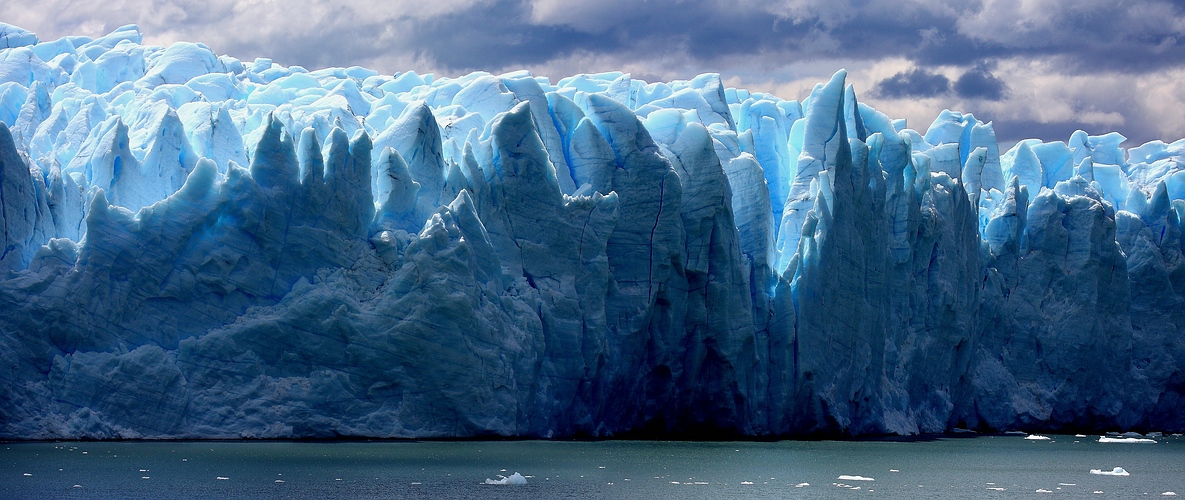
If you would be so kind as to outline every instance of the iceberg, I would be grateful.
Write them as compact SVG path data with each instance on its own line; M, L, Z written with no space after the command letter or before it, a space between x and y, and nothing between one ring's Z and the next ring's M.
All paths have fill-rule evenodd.
M1153 439L1129 437L1111 437L1103 436L1099 438L1098 442L1103 443L1112 443L1157 444L1157 441Z
M518 472L514 472L511 476L504 476L498 475L499 479L494 479L486 478L483 484L492 485L524 485L528 483L525 477ZM412 484L418 484L417 482Z
M631 437L842 436L960 431L1070 433L1113 429L1185 432L1185 139L1124 148L1124 136L1075 133L1064 142L1023 141L1001 154L992 123L948 109L923 134L864 104L842 70L800 102L724 86L718 74L652 84L619 72L550 79L523 72L446 77L412 72L386 75L360 67L308 69L218 55L201 43L148 46L134 24L100 37L42 41L25 29L0 25L0 439Z
M1091 469L1089 473L1096 475L1119 476L1130 476L1130 473L1121 467L1116 467L1111 470Z

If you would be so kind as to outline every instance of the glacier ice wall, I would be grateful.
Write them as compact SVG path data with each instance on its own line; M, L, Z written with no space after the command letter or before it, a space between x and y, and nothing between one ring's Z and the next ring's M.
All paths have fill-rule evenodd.
M859 102L843 70L801 102L725 87L715 74L669 83L646 83L619 73L574 76L555 82L523 72L442 78L408 72L392 76L357 67L316 70L218 56L199 43L144 47L138 27L127 26L98 39L74 36L43 43L26 30L0 24L0 180L0 438L472 437L852 435L980 430L1185 429L1185 140L1122 150L1123 136L1076 133L1066 142L1023 141L1001 155L990 123L947 110L922 134Z

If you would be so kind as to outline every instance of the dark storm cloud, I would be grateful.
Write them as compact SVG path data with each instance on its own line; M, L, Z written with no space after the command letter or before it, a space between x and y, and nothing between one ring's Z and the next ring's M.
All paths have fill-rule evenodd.
M980 64L961 75L954 84L953 89L960 97L985 99L995 101L1002 100L1006 95L1007 87L1004 81L991 73L989 65L985 64Z
M806 35L808 27L791 25L776 27L777 16L751 9L732 9L720 2L696 0L674 4L665 2L639 2L629 5L628 15L602 19L583 19L585 23L602 25L603 29L592 31L578 29L568 25L539 23L532 20L528 2L517 0L501 0L467 11L449 14L414 24L408 39L414 49L447 68L460 71L477 69L494 70L539 63L579 52L618 56L628 59L686 53L691 59L707 61L724 56L756 53L788 37L800 38Z
M931 97L950 93L951 85L949 80L945 75L929 72L922 69L915 69L908 72L901 72L877 83L873 91L873 96L888 98L921 97Z
M1042 56L1056 59L1060 65L1078 71L1148 71L1185 64L1185 3L1162 0L1056 2L1052 0L1028 0L1028 9L1044 17L1031 20L1019 18L1023 6L981 1L960 2L867 0L789 0L782 4L741 0L657 0L613 3L614 8L593 10L579 20L541 21L533 18L531 0L479 1L459 9L442 8L440 14L422 15L405 11L417 5L407 1L387 10L322 0L272 3L271 10L297 10L315 6L320 14L315 23L283 23L289 15L260 20L258 32L240 19L244 9L260 9L260 3L242 4L228 0L151 2L146 12L127 17L140 9L104 9L81 6L66 0L44 0L43 22L61 28L58 34L73 33L89 21L102 20L109 30L127 22L138 22L147 30L195 35L226 52L263 54L307 66L369 60L389 51L420 54L448 70L499 69L535 64L581 52L631 59L674 55L707 65L727 57L750 56L754 64L775 65L787 62L842 58L869 62L888 57L905 57L918 66L947 65L969 67L982 60ZM264 23L278 23L285 29L268 29ZM221 33L232 20L233 33ZM560 8L581 6L577 1Z
M1039 56L1052 58L1069 71L1150 71L1167 66L1185 65L1185 30L1172 16L1185 16L1185 7L1162 0L1149 0L1120 3L1092 1L1048 5L1048 17L1029 24L1000 18L1000 24L1024 26L1018 33L1000 32L967 20L998 15L979 1L940 8L938 3L856 0L840 15L829 15L824 2L806 2L800 11L778 10L715 0L660 0L622 4L623 13L609 8L580 19L581 25L599 25L601 30L583 30L564 23L545 23L531 19L531 4L524 0L500 0L410 25L412 35L402 39L408 47L453 70L503 68L531 64L565 56L578 51L632 59L677 54L705 64L730 56L750 56L762 64L835 58L873 61L888 57L906 57L919 66L944 65L971 67L981 60ZM966 89L992 95L983 85ZM986 83L969 80L968 85Z
M771 62L839 57L868 59L909 54L923 41L920 29L935 26L953 30L954 20L916 7L909 11L872 1L852 16L837 23L818 17L782 18L777 13L755 8L739 8L731 2L704 0L635 2L628 5L628 16L609 11L604 19L582 19L582 24L600 24L606 28L591 33L566 26L532 22L529 3L519 0L501 0L495 3L416 24L408 40L415 50L454 70L499 68L536 63L580 51L596 54L654 56L677 52L706 63L724 57L745 55Z
M410 35L405 39L412 49L445 67L456 71L493 70L543 62L570 52L582 46L595 43L605 51L614 52L621 50L618 40L611 38L592 40L585 34L566 26L540 26L531 24L529 5L519 0L500 0L495 2L413 23L408 27Z

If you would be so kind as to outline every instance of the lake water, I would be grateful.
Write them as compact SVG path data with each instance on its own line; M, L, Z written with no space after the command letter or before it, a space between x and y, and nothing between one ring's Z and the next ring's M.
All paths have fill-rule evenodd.
M1098 437L1049 436L1049 440L1029 440L1020 435L902 441L663 442L645 441L557 442L553 441L421 442L60 442L0 443L0 498L667 498L862 498L1010 498L1021 496L1119 497L1185 495L1185 437L1159 436L1156 444L1100 443ZM519 471L526 481L523 485L484 484ZM1092 475L1091 469L1109 471L1121 466L1129 476Z

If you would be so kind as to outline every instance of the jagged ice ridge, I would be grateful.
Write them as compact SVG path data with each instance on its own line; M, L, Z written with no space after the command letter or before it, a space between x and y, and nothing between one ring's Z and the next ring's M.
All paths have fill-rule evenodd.
M574 76L555 82L523 72L441 78L409 72L391 76L358 67L309 71L260 59L247 64L194 43L147 47L133 25L102 36L41 41L27 31L0 23L0 438L464 437L473 436L759 436L941 432L953 428L1061 431L1116 429L1185 430L1185 232L1185 140L1122 149L1123 136L1076 133L1066 142L1023 141L1001 156L991 124L947 110L922 134L859 102L842 70L800 102L724 87L716 74L668 83L646 83L619 73Z

